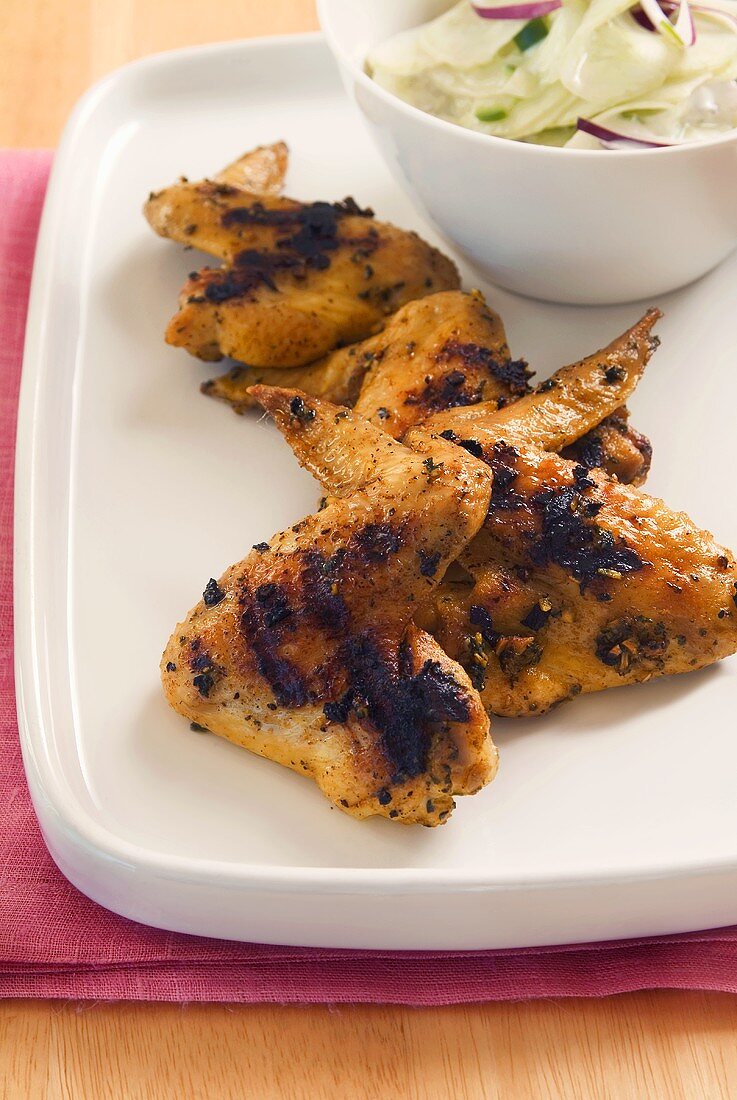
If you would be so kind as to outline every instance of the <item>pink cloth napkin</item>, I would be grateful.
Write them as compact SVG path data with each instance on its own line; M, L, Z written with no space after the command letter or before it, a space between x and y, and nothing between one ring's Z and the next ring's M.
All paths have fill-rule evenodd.
M645 988L694 988L737 992L737 928L653 939L513 951L445 953L314 950L231 943L162 932L125 920L90 902L62 877L45 848L28 795L18 743L13 680L12 589L13 447L25 317L36 236L51 158L48 152L0 153L0 458L0 728L0 997L20 996L181 1001L275 1002L380 1002L427 1006L478 1001L560 996L596 996Z

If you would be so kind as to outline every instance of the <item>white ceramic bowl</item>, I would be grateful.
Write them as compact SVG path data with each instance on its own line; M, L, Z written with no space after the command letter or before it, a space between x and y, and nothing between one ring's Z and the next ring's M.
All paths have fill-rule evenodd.
M317 0L321 23L349 93L355 98L387 163L446 237L498 285L532 297L577 304L609 304L654 297L687 284L716 266L737 244L737 135L724 135L702 143L670 148L614 151L572 150L537 146L484 135L438 119L411 106L380 87L363 70L368 50L397 32L433 18L450 6L449 0Z

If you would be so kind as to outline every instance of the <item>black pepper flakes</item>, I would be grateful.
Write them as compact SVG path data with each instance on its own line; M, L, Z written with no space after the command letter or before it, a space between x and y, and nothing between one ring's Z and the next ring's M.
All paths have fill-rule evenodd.
M176 664L172 661L168 661L165 667L167 672L175 672L177 668Z
M423 461L423 465L428 473L429 480L431 483L436 479L443 467L443 463L441 462L436 463L432 457L429 457Z
M626 374L624 368L614 365L610 365L604 370L603 375L605 382L611 385L623 380Z
M222 602L225 597L225 594L214 578L210 578L203 592L203 600L206 607L211 608Z
M436 551L429 554L421 549L417 551L420 560L420 575L430 578L434 577L437 571L441 556L440 552Z
M471 605L469 613L469 620L471 624L477 627L481 633L483 640L487 642L491 647L495 645L499 637L498 633L494 629L492 616L488 610L481 605Z
M521 621L523 625L536 632L546 625L552 611L552 605L550 601L547 597L542 597L533 606L527 614Z
M193 685L202 697L208 698L215 682L212 674L208 672L197 674L193 679Z
M389 804L392 800L392 795L390 791L385 788L381 788L377 793L376 797L381 806L385 806Z
M290 402L289 407L291 415L300 422L304 424L308 423L315 419L316 414L315 411L305 404L304 400L299 396L295 396Z
M256 550L260 554L265 553L269 548L269 544L266 542L260 542L253 545L252 549Z

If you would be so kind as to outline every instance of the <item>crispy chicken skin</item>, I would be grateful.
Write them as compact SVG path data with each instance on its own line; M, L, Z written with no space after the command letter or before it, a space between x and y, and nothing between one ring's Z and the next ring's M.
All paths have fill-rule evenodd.
M662 501L560 457L477 425L473 435L495 473L492 500L485 527L461 557L453 582L445 582L419 622L434 633L446 651L466 666L489 711L508 716L539 714L575 695L701 668L737 651L737 569L732 555L682 513L672 512Z
M425 420L434 413L483 401L503 404L528 391L529 369L524 361L511 359L502 322L478 292L446 291L411 303L399 310L367 350L372 358L354 410L396 438L401 438L410 427Z
M165 335L166 341L210 362L228 356L254 367L294 367L308 364L338 346L360 340L380 330L387 316L413 297L459 285L457 272L452 262L415 235L360 214L348 214L337 205L320 204L336 213L328 238L330 250L303 257L302 248L276 247L272 251L247 249L232 267L194 272L181 292L179 312L171 319ZM303 205L283 228L278 244L298 238L312 215L312 208ZM325 244L322 225L308 235L317 237L317 248Z
M335 348L376 334L390 314L411 299L460 285L456 265L416 235L373 219L373 211L360 209L354 201L301 203L272 193L256 193L232 182L238 175L232 165L223 179L183 182L151 195L143 210L155 232L214 254L225 266L192 272L180 295L179 310L166 329L166 341L210 362L228 356L256 368L296 367L312 362Z
M380 333L354 345L333 352L314 363L289 372L289 378L280 379L278 369L264 372L246 366L203 384L202 391L229 402L239 412L258 403L247 391L255 384L291 385L337 404L347 404L395 438L401 438L407 429L438 411L484 400L505 403L528 391L529 372L524 362L511 360L501 319L487 306L480 292L441 291L409 302L392 315Z
M333 352L310 365L285 371L236 366L223 376L202 383L202 392L226 402L241 413L258 404L248 389L259 383L294 386L307 393L349 406L396 438L434 413L482 403L479 414L487 418L489 411L513 404L529 392L527 363L511 359L501 320L486 304L480 292L445 291L406 304L390 319L382 332L362 342ZM587 400L593 399L600 425L588 410L584 424L597 423L589 432L577 422L581 438L568 446L567 455L587 465L600 466L623 481L643 482L650 463L649 441L627 425L627 408L619 408L609 418L606 413L631 392L652 349L648 334L656 315L652 313L604 350L576 365L564 368L524 399L521 415L526 423L541 400L548 402L553 388L570 422L575 407L586 409ZM605 370L616 382L603 382Z
M291 200L278 198L283 186L288 160L288 150L284 143L260 147L245 154L212 178L193 182L183 178L163 190L151 193L144 207L144 216L158 235L201 250L227 263L232 262L236 254L245 247L273 246L275 230L260 226L249 227L250 236L246 237L246 228L237 226L233 227L223 221L223 215L243 202L244 194L253 198L270 199L272 208L292 209L296 204Z
M206 587L203 598L174 632L162 659L162 678L167 699L180 714L242 746L314 778L328 798L354 817L381 815L406 823L441 824L453 810L453 795L473 793L493 777L498 759L489 735L487 715L464 670L412 623L413 608L433 591L447 567L483 524L490 496L490 469L447 441L416 435L413 452L346 410L290 390L262 388L257 393L308 469L319 469L326 455L340 453L340 472L334 480L342 496L263 545Z
M258 400L248 391L254 386L265 385L299 389L303 393L328 400L334 404L353 407L357 401L363 379L372 359L368 348L377 337L336 350L311 364L294 368L255 368L236 364L227 373L202 383L200 387L202 393L227 403L237 414L245 414L249 409L260 408Z
M651 308L635 325L604 348L574 364L560 369L533 392L499 410L491 402L482 402L461 410L452 409L432 417L427 424L432 430L442 431L450 427L457 432L471 432L475 425L493 423L500 437L512 437L555 452L574 443L618 409L634 390L650 358L660 342L650 332L662 313Z
M646 481L652 458L652 447L649 439L629 424L629 413L626 406L622 406L575 442L561 451L562 456L591 469L601 468L622 483L640 486Z

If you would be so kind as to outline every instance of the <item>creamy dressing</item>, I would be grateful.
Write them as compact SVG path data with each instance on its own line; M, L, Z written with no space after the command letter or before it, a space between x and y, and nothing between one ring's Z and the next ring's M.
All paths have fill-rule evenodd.
M671 144L697 141L737 127L737 0L706 0L709 11L699 4L690 5L696 36L692 45L684 45L675 34L651 30L629 0L564 0L558 9L538 19L486 19L477 14L469 0L462 0L437 19L397 35L372 51L367 60L367 71L380 85L421 110L471 129L511 139L579 148L601 148L601 140L575 128L580 118L637 141Z

